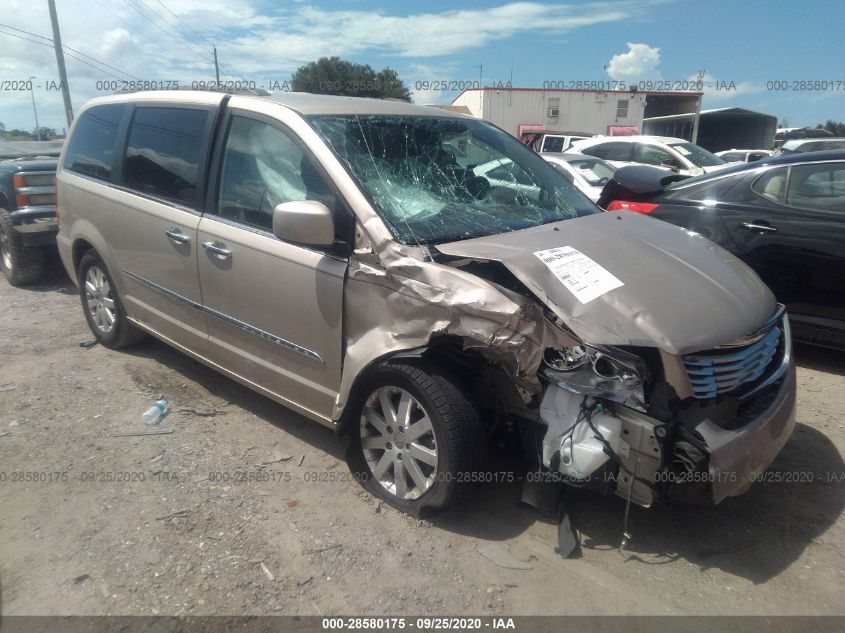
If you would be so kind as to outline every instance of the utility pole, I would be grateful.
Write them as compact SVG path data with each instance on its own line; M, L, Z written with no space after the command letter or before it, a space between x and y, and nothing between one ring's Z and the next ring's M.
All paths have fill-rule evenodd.
M54 45L63 97L65 111L68 127L72 124L73 114L66 71L57 14L55 4L55 0L48 0L48 5L52 24Z
M702 95L699 95L697 99L696 106L696 111L694 115L693 124L692 126L690 142L694 144L697 143L699 127L701 109Z
M213 47L214 53L214 60L215 68L216 82L218 86L220 85L219 70L216 46Z
M31 88L31 92L33 108L35 118L37 139L39 141L41 141L41 137L39 121L38 122L37 112L34 95L34 85L32 82L36 77L32 75L29 79Z

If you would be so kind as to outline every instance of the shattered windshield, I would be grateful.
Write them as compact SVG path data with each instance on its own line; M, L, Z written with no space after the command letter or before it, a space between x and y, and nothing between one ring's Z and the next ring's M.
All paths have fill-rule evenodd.
M350 115L311 116L308 120L333 150L368 195L399 241L408 244L434 244L512 231L599 212L597 208L561 174L515 138L482 121L424 116Z

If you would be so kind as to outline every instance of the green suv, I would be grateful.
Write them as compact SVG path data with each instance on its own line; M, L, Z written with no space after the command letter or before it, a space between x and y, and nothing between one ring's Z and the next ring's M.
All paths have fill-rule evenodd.
M20 286L34 283L40 280L44 271L44 248L54 247L57 230L55 186L57 158L24 157L0 161L0 268L11 285Z

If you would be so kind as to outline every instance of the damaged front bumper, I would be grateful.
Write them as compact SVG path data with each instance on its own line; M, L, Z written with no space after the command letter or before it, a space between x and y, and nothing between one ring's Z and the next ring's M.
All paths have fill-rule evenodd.
M781 355L749 396L740 402L737 418L729 423L707 417L696 422L661 421L631 407L585 392L576 393L571 386L558 381L547 384L540 408L540 420L547 427L542 444L542 462L551 472L560 474L564 482L611 492L645 507L659 501L693 504L712 504L743 493L772 462L788 440L795 426L796 379L788 321L783 317L783 345Z
M709 468L709 484L713 502L718 503L728 497L744 493L761 473L767 469L789 439L795 426L796 396L796 376L794 364L790 361L787 369L778 383L772 385L769 405L749 423L740 428L729 430L718 427L710 420L703 421L695 429L704 439L710 451ZM769 392L762 392L756 397L763 398Z

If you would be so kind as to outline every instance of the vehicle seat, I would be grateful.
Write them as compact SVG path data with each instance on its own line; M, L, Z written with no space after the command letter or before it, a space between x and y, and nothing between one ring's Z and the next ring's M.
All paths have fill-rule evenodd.
M786 179L783 175L778 175L771 178L766 184L762 193L764 197L776 202L782 202L784 198Z

